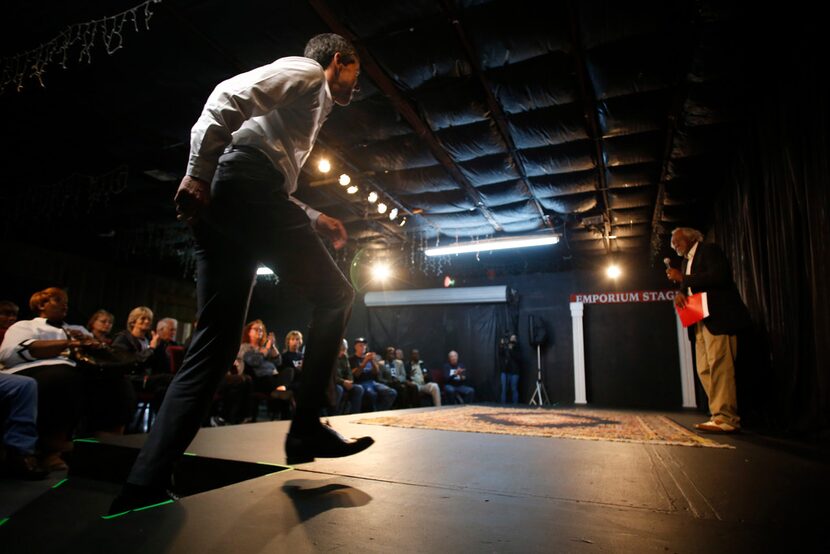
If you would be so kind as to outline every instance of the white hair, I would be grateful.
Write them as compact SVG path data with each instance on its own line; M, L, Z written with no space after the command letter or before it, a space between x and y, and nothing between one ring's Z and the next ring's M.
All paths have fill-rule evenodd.
M704 238L703 234L699 231L695 229L687 227L678 227L673 230L671 234L678 233L683 235L687 240L697 242L703 242Z
M156 327L156 331L158 332L170 325L174 325L178 326L178 321L173 318L164 318L159 320Z

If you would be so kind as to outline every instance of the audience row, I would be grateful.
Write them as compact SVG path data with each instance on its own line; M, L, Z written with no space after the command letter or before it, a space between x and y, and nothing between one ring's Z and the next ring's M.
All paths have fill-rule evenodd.
M32 295L28 306L36 317L18 322L19 308L14 303L0 300L0 423L4 422L3 448L0 452L0 474L29 479L43 478L49 471L66 469L74 438L145 429L140 424L142 414L149 413L147 428L161 405L166 392L185 353L185 346L176 342L178 323L174 318L163 318L154 325L154 313L142 305L129 312L124 331L111 335L116 318L105 309L94 312L85 327L66 323L70 297L62 288L48 288ZM366 338L355 338L351 356L347 340L343 340L331 389L332 410L327 415L473 402L475 390L467 384L467 372L455 351L449 353L443 369L430 371L415 348L405 363L403 350L388 346L382 356L370 350ZM301 385L304 349L302 332L295 330L286 334L281 352L274 333L269 333L261 319L245 325L237 358L218 387L210 413L206 415L204 425L238 424L255 420L263 400L274 418L291 419Z

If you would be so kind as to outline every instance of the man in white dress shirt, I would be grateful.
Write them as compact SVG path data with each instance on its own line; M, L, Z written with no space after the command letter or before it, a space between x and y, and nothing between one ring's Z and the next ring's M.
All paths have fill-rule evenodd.
M133 468L121 495L114 501L109 513L117 513L165 500L173 466L194 437L209 408L214 392L236 356L258 265L271 267L283 282L293 286L314 305L296 413L285 446L289 465L311 461L316 457L338 457L356 453L372 445L372 438L345 439L318 419L321 408L333 404L335 361L355 293L317 234L331 240L339 250L348 240L342 222L312 209L293 198L299 174L311 151L322 126L335 104L347 106L357 88L360 64L355 48L339 35L323 34L308 40L303 57L285 57L222 82L212 91L192 131L188 170L175 196L179 218L191 225L197 244L197 274L198 324L184 362L169 388L152 431Z

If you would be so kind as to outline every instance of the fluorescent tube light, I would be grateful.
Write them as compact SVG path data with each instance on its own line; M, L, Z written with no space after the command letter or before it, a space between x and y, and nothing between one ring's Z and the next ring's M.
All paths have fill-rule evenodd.
M466 243L457 243L452 245L425 249L424 252L427 256L437 256L485 251L510 249L537 246L557 244L559 241L559 237L554 235L544 235L540 236L526 236L510 237L468 242Z

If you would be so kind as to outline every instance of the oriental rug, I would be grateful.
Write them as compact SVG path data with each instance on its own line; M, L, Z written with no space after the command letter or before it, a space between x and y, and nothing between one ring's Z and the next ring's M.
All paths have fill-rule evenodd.
M468 405L427 411L359 419L356 423L397 427L541 437L650 444L721 448L734 448L698 434L684 427L665 415L646 412L604 410L580 408L520 408L480 405Z

